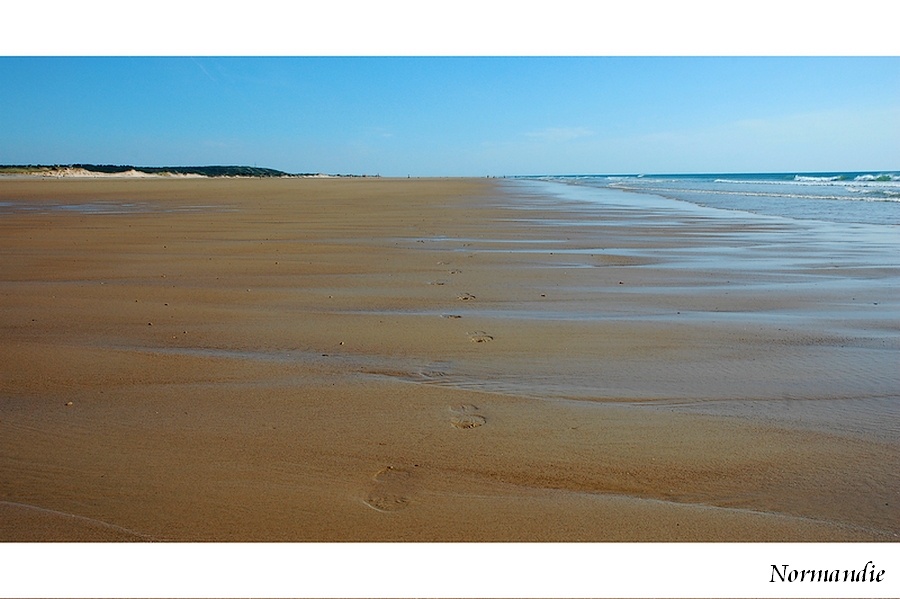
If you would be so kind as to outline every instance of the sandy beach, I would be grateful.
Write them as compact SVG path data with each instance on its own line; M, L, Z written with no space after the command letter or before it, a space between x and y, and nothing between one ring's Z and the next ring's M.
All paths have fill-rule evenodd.
M635 205L626 194L606 205L587 204L558 184L482 179L231 179L145 178L52 179L0 178L0 541L896 541L900 530L900 433L896 257L840 237L825 243L818 230L789 222Z

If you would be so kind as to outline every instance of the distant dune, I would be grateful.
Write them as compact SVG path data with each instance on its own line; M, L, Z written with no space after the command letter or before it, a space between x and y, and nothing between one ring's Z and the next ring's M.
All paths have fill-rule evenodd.
M0 175L29 175L51 177L170 177L297 177L328 176L316 173L293 174L269 168L242 166L193 166L163 167L137 167L129 165L111 165L73 164L71 165L0 165Z

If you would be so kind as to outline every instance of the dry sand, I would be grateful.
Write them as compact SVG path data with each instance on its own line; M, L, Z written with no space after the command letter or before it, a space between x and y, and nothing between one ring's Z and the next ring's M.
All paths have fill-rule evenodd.
M896 269L842 256L840 279L833 276L832 254L789 226L611 207L591 208L546 197L537 186L479 180L293 179L266 180L166 179L39 180L0 179L0 540L349 541L820 541L896 540L900 527L896 406ZM736 249L750 260L722 263Z

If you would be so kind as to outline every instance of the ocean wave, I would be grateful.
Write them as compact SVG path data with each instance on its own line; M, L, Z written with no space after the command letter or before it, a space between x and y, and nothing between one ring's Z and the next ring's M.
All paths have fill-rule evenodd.
M610 187L634 191L674 194L693 194L777 198L813 200L848 201L900 201L900 191L895 191L884 189L870 189L865 197L845 195L833 195L765 192L746 190L737 190L731 191L707 189L689 188L655 187L641 186L632 188L622 184L615 184Z
M884 190L873 189L871 190L859 190L859 193L867 194L863 199L876 199L883 198L892 201L900 201L900 191ZM850 191L856 192L856 189Z
M794 185L802 183L794 179L788 180L760 179L750 180L746 179L714 179L713 183L721 184L740 185ZM811 182L801 182L806 184L810 184Z
M865 175L861 175L854 178L854 181L877 182L896 182L900 181L900 175L894 174L881 174L875 175L867 174Z
M853 187L846 187L845 190L852 193L862 194L883 195L890 197L900 197L900 189L896 188L874 187L868 187L857 186Z
M793 181L804 182L820 182L843 181L848 179L845 175L828 176L820 177L812 176L796 175Z
M716 184L741 185L761 185L807 187L842 187L850 192L862 189L900 189L900 175L890 174L882 174L880 175L861 175L851 179L847 176L821 177L812 177L798 176L790 180L748 180L726 179L716 179L712 182Z
M891 202L900 203L900 193L885 192L884 193L871 196L857 197L842 197L843 200L873 202Z

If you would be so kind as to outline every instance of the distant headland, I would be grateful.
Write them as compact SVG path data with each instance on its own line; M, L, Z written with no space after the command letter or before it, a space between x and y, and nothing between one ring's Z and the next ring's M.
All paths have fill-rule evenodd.
M328 175L320 173L289 173L269 168L242 166L182 166L142 167L127 165L72 164L68 165L0 165L0 175L55 177L219 177L253 177L260 178L283 177L354 177L367 175Z

